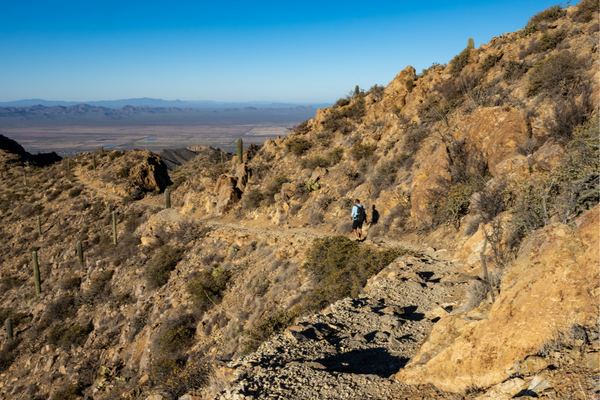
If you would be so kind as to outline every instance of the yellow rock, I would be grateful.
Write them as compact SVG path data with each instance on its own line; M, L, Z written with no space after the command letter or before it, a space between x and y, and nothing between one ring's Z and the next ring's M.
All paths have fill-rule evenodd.
M549 340L555 331L567 331L574 323L586 327L595 326L598 316L598 299L590 294L599 288L599 270L598 213L600 206L596 207L577 219L575 231L563 224L552 224L532 234L523 244L517 259L509 269L501 285L501 291L486 320L467 322L460 313L440 320L434 327L430 336L410 363L392 378L408 384L421 384L430 383L443 390L458 392L471 386L488 387L502 382L515 372L514 363L536 353L539 347Z

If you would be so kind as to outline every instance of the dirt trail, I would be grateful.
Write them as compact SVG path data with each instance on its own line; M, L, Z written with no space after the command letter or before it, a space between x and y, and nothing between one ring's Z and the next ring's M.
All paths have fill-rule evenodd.
M270 226L267 228L260 228L253 225L255 221L249 220L243 220L238 223L234 223L213 217L199 218L187 215L182 215L178 213L178 207L163 210L157 214L157 217L166 222L174 223L189 222L203 223L214 229L230 229L235 230L241 233L246 233L258 236L263 235L273 235L281 237L288 237L301 236L311 239L339 234L340 233L322 228L318 229L302 226L292 227ZM379 237L372 240L368 235L369 226L365 228L366 237L359 244L369 244L384 248L395 247L401 247L430 256L434 256L441 260L446 260L448 255L443 252L438 252L430 248L425 249L407 241L397 240L385 237ZM74 171L74 175L78 177L80 183L103 196L122 202L124 198L107 191L90 182L85 180L83 176L78 171ZM135 204L146 207L164 207L163 196L147 196L143 199L135 202ZM349 232L348 236L353 239L353 235Z

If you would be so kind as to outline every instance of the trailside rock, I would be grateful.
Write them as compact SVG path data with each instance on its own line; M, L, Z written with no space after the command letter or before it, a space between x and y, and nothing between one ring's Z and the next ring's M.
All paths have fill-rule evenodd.
M440 389L457 392L472 386L487 387L502 382L515 372L514 363L536 353L539 347L550 340L554 331L567 331L574 323L586 327L594 326L598 318L597 298L600 292L599 286L598 213L600 208L596 206L577 220L575 231L569 226L557 223L550 225L534 233L524 244L514 265L510 267L501 285L501 292L491 309L488 319L477 321L467 321L459 314L443 318L437 323L428 339L410 363L392 378L407 384L431 383Z
M222 213L226 212L236 203L241 199L241 191L237 187L238 179L228 175L221 175L217 180L213 193L216 197L215 211L218 213Z

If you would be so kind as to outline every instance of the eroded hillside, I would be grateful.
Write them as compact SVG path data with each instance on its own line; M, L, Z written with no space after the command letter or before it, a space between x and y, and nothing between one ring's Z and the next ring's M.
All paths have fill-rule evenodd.
M9 141L1 141L1 214L0 319L11 323L0 337L0 399L175 398L198 389L197 398L265 398L271 395L286 398L433 398L509 398L533 394L553 398L584 398L599 393L592 378L598 369L598 108L599 104L598 1L583 1L571 8L553 7L534 16L523 30L495 38L489 43L467 48L447 65L434 65L418 74L409 65L386 86L357 91L294 128L288 136L245 149L241 164L234 155L212 151L201 154L170 172L161 158L147 151L98 151L38 166ZM367 239L351 241L350 208L357 197L368 210ZM37 253L42 293L36 294L32 251ZM165 190L168 186L171 208L166 207Z

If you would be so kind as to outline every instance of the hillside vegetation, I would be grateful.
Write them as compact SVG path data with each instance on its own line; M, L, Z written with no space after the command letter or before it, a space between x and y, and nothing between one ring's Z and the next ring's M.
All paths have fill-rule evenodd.
M203 152L170 171L162 158L148 151L99 151L70 158L32 157L10 139L2 137L0 152L0 323L0 399L174 399L198 389L206 399L223 392L231 380L242 386L250 368L282 356L288 366L303 359L291 349L302 321L310 321L318 335L321 314L338 324L351 309L389 325L398 318L418 341L405 337L403 358L390 361L394 369L394 391L405 398L471 398L498 390L498 386L537 374L572 373L581 380L553 386L555 397L579 384L586 396L598 366L598 274L597 205L600 199L598 0L583 0L574 7L553 6L533 16L522 30L500 36L476 48L465 39L466 48L446 65L435 64L419 73L408 65L388 85L356 90L292 129L287 136L246 148L239 164L237 155L216 151ZM354 242L349 215L355 198L365 206L369 218L364 241ZM252 396L293 395L260 380L284 366L271 365L252 377ZM345 362L311 361L313 370L344 374L369 374ZM363 333L335 332L336 339L358 352L355 341L369 341L366 326ZM36 293L34 259L39 267L41 293ZM420 298L399 298L391 292L403 290ZM223 362L258 351L249 361ZM532 368L533 356L545 360L543 369ZM582 370L566 370L570 359ZM382 299L408 305L386 306ZM318 344L328 352L324 333ZM247 371L234 377L236 367ZM334 393L317 398L336 398Z

